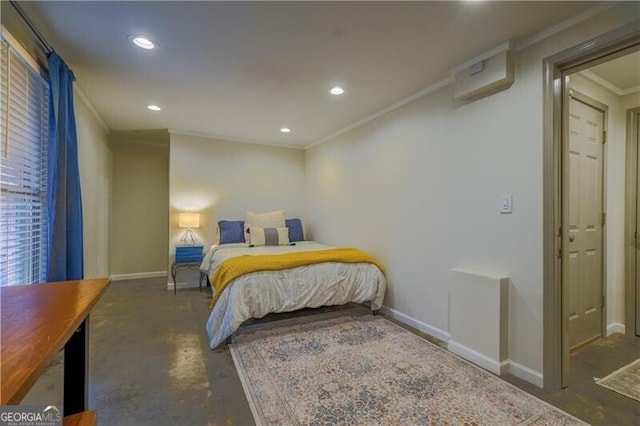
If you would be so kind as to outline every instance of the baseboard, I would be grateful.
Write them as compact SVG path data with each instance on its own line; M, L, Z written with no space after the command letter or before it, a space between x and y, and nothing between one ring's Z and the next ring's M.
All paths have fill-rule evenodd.
M432 326L407 315L386 306L382 306L381 311L382 313L407 325L445 342L448 342L450 337L449 333L436 327Z
M500 362L470 349L454 341L450 340L450 333L425 323L391 308L383 306L380 311L386 315L427 334L448 343L448 350L493 373L499 375L509 373L525 381L535 385L541 388L543 387L543 374L512 360L507 360Z
M532 369L512 360L508 359L500 362L454 341L449 339L448 346L448 350L481 367L497 375L502 375L509 373L527 382L535 385L541 388L543 387L543 375L539 372Z
M158 277L167 277L167 271L155 271L153 272L134 273L126 274L115 274L110 276L111 281L117 281L135 279L153 278Z
M177 290L189 288L195 288L199 287L198 283L196 282L190 281L192 282L180 282L176 284ZM174 283L170 281L167 284L167 290L173 291L174 289Z
M542 373L532 369L512 360L508 360L508 372L513 375L525 381L535 385L543 389L543 375Z
M498 361L465 346L453 340L448 340L448 350L477 365L497 375L501 375L509 371L509 360L501 361L503 362Z
M615 333L620 333L624 334L626 332L626 328L624 324L618 323L612 323L607 326L606 335L609 336Z

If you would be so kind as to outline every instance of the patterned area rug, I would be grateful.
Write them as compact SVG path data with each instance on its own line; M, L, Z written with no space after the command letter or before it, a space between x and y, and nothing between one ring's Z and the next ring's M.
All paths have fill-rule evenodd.
M596 384L638 401L640 401L640 358L635 361L615 371L604 378L600 379L596 379Z
M263 324L242 329L234 338L230 349L257 425L528 425L580 425L584 423L536 398L381 317L348 315L301 324L287 320L279 324Z

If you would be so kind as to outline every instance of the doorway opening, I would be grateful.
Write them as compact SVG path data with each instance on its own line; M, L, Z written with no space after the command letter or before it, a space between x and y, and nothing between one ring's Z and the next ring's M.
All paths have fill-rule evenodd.
M636 334L636 286L629 282L630 245L635 251L635 231L640 232L637 222L630 226L628 207L630 186L625 184L625 164L628 160L625 148L625 129L615 129L616 147L602 143L612 143L606 127L612 122L614 108L618 125L622 106L620 99L612 109L612 101L600 92L603 88L602 67L640 50L640 31L636 25L629 25L545 59L544 142L544 352L543 357L544 389L554 391L570 385L570 355L593 342L622 331L629 335ZM634 276L638 265L634 260Z
M632 296L627 298L626 302L625 323L631 325L635 324L635 336L640 336L640 193L640 106L627 111L626 126L626 192L625 229L634 230L633 235L627 235L628 240L625 246L625 294L631 295L635 292L635 301Z

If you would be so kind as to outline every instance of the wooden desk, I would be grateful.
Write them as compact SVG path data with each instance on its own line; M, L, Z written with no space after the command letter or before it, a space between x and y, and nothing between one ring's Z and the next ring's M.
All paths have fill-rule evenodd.
M65 348L64 372L64 415L74 414L86 410L87 390L88 317L90 311L109 285L110 280L106 279L83 280L41 284L0 287L0 405L18 404L63 347Z

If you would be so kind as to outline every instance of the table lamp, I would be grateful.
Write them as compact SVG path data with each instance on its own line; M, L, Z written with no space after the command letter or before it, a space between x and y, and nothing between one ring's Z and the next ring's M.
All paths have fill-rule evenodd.
M186 244L194 245L197 241L196 237L191 228L199 228L200 224L200 214L192 212L180 212L179 215L179 227L187 229L180 241Z

